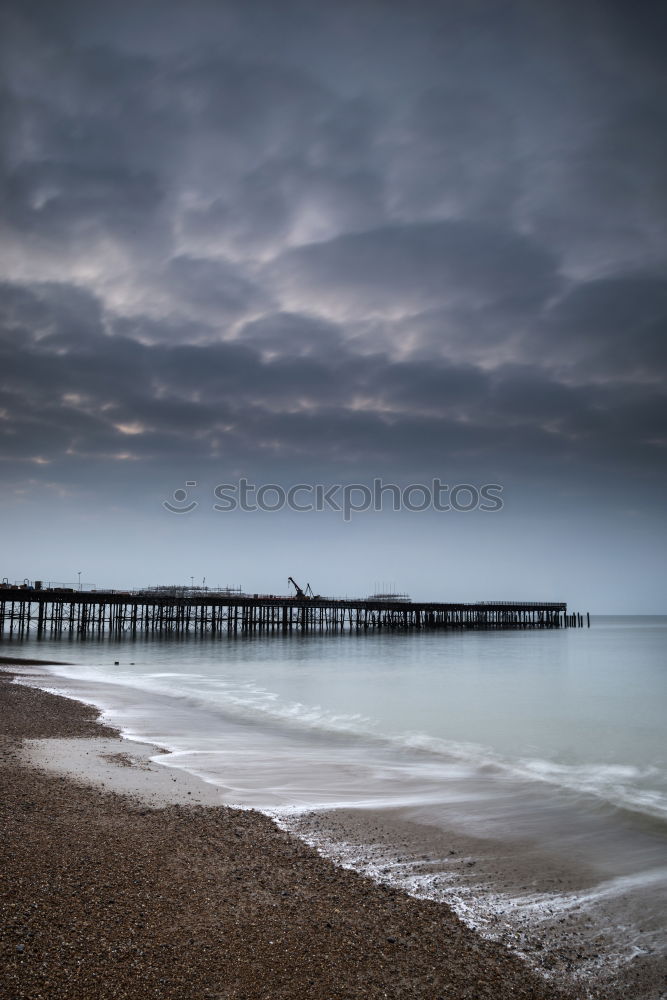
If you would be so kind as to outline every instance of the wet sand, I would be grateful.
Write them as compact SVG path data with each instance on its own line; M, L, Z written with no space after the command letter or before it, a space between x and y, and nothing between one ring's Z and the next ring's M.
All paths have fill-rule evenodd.
M96 709L10 681L12 673L0 676L2 811L2 873L0 950L4 968L0 997L15 1000L114 998L181 1000L285 998L323 1000L362 998L476 998L480 1000L572 1000L587 994L545 981L501 945L481 939L442 904L415 899L336 866L257 812L189 802L217 793L198 779L174 774L147 759L153 750L131 742L97 721ZM69 776L48 771L36 762L51 740L54 751L69 741ZM101 773L92 761L104 760Z

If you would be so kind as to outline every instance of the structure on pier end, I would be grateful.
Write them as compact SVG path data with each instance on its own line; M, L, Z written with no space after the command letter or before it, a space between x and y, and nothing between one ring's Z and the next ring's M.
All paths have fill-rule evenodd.
M25 589L27 588L0 587L0 636L52 633L97 634L206 633L235 635L262 632L271 633L388 630L481 629L526 629L583 626L583 615L568 614L566 603L536 602L421 603L400 600L337 600L318 597L306 600L290 597L262 596L216 593L179 596L172 593L103 591L91 592Z

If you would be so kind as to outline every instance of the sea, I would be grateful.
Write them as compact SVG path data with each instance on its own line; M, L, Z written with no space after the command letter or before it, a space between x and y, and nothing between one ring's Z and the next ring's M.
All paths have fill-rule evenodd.
M263 811L339 864L416 895L445 902L480 933L512 948L546 976L578 982L582 997L595 990L626 1000L666 997L667 889L667 616L591 616L591 628L493 631L386 632L196 637L0 638L1 655L67 662L47 667L29 682L94 704L129 738L170 750L153 758L162 766L184 769L219 787L223 803Z

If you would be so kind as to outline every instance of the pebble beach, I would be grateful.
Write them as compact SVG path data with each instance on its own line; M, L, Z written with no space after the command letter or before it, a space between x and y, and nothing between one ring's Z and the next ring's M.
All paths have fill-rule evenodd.
M233 1000L392 998L467 998L479 1000L574 1000L586 996L537 975L517 956L466 927L446 905L414 898L337 867L258 812L203 804L210 789L151 783L151 771L168 771L151 764L115 730L99 722L97 709L19 683L21 666L5 666L0 679L2 818L1 910L2 1000L81 1000L111 998L178 1000ZM55 774L35 763L25 749L34 741L105 741L105 773L96 780ZM132 792L134 774L140 786Z

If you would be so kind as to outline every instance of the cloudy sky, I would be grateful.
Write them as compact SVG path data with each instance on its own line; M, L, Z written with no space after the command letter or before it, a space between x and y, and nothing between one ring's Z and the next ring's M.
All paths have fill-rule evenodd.
M615 0L482 0L313 2L97 0L5 0L0 28L2 64L0 198L0 366L1 576L117 586L191 581L283 592L288 572L324 593L357 595L386 583L422 599L554 598L585 610L667 610L665 336L667 329L667 16L660 2ZM366 511L346 522L340 512L216 512L214 488L244 478L256 485L387 483L500 484L504 506L500 511ZM198 507L172 514L163 502Z

